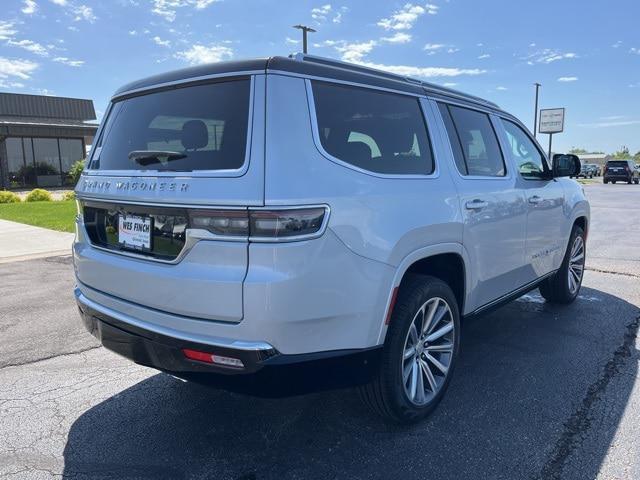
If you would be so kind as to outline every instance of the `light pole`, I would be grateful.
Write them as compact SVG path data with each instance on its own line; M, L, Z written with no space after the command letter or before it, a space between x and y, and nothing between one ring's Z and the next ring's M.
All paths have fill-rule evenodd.
M536 82L535 84L534 82L535 88L535 105L534 118L533 135L535 139L537 131L538 107L539 89L541 85L541 84Z
M303 53L306 54L308 50L307 45L307 33L310 32L316 32L316 30L310 27L303 25L299 24L292 27L294 28L302 30L303 34Z

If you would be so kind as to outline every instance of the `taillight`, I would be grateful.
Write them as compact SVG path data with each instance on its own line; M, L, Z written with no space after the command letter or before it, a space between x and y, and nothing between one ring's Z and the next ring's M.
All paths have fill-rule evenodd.
M190 228L205 229L216 235L230 237L247 237L252 241L287 241L308 239L320 234L326 223L328 212L328 207L297 207L293 208L232 210L195 210L190 213Z
M249 220L247 210L195 210L190 213L190 225L192 228L205 229L217 235L245 237L249 235Z

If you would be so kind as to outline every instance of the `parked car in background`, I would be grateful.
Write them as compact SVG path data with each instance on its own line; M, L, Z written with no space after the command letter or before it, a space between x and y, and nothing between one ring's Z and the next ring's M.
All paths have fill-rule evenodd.
M360 384L365 403L385 417L403 423L427 416L444 396L459 355L462 318L474 317L538 287L547 302L569 304L578 296L583 276L590 209L582 187L565 177L579 173L580 161L576 155L555 155L552 164L522 122L489 101L421 81L334 60L298 54L292 58L277 57L203 65L140 80L123 87L113 96L77 190L79 210L73 254L77 285L74 293L86 328L108 348L136 362L190 381L259 394L288 394L298 388Z
M610 182L614 184L617 182L625 182L629 184L633 183L638 184L640 183L640 174L635 163L631 160L609 160L606 165L603 177L603 182L606 184Z
M581 169L576 178L582 177L587 178L593 178L596 174L596 169L594 164L582 164Z
M596 177L601 176L602 170L601 166L597 164L589 164L592 169L593 169L595 178Z

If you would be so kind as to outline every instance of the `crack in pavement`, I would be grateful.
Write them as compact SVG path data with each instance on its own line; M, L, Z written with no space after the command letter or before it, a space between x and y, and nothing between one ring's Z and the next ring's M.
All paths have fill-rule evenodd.
M618 374L628 358L632 355L640 324L640 314L635 320L626 325L623 343L617 348L609 361L605 364L602 375L588 387L587 391L580 405L564 424L564 429L554 447L549 459L543 467L538 478L547 479L561 479L566 462L572 454L582 443L586 432L590 429L592 421L591 412L596 402L600 399L600 395L605 391L614 376Z
M593 271L599 273L610 274L615 275L626 276L634 278L640 278L640 274L629 273L613 271L614 270L608 270L600 269L592 267L586 267L585 270L589 271Z
M40 362L60 357L74 355L97 349L102 347L102 345L96 345L98 346L93 346L82 349L76 351L56 354L36 359L23 362L14 363L10 363L5 365L0 365L0 370L11 367L17 367L34 364Z

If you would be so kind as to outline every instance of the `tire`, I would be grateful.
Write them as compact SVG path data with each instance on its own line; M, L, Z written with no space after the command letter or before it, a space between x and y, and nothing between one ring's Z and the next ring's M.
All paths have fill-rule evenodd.
M583 278L586 253L586 247L583 229L576 224L573 228L565 255L560 268L553 276L545 280L539 286L540 293L549 303L567 304L572 303L579 294L580 289Z
M449 286L439 279L429 276L412 275L403 280L388 329L378 372L370 383L359 387L360 395L364 403L377 414L390 421L404 424L416 422L428 416L437 406L448 387L458 356L460 341L460 316L455 296ZM420 334L425 316L420 316L422 311L428 319L430 311L433 324L427 324L427 334ZM439 332L447 332L427 343L425 339ZM418 325L414 336L411 332L413 325ZM439 363L439 368L429 357Z
M634 183L637 185L640 184L640 179L635 179Z
M608 184L609 183L608 180L604 179L603 182L604 184Z
M612 184L616 184L616 180L612 180L611 182Z

